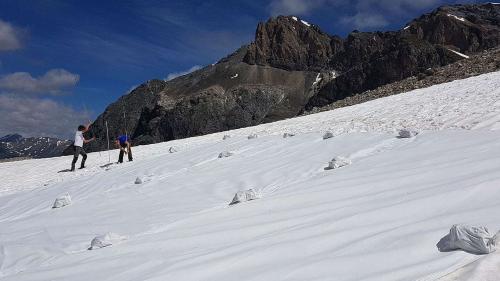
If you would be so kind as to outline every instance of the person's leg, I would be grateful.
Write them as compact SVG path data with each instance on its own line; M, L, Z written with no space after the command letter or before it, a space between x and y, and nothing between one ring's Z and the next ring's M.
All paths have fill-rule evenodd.
M119 159L118 160L119 163L123 163L124 150L123 146L120 145Z
M81 149L80 150L80 154L82 155L82 159L80 169L83 169L85 166L85 162L87 158L87 155L83 148Z
M128 159L129 161L133 161L132 152L131 151L131 147L129 144L128 149Z
M74 171L75 169L75 165L78 159L79 153L80 155L80 150L81 148L77 146L75 146L74 155L71 167L71 171Z

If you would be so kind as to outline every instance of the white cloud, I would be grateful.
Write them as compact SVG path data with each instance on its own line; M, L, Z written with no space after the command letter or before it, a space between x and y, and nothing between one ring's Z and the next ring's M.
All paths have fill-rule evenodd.
M359 12L353 16L349 17L344 17L340 19L342 23L353 27L357 29L374 28L387 26L389 23L385 17L380 14L372 13Z
M31 98L27 98L10 95L0 95L0 124L0 136L12 133L18 133L26 137L33 136L47 136L71 139L78 125L86 121L84 112L79 112L68 106L49 99Z
M182 76L197 70L201 69L202 67L198 65L196 65L185 71L176 72L168 74L166 78L165 77L165 81L167 81L171 80L180 76Z
M413 0L358 0L357 6L358 12L367 12L375 10L373 9L379 10L385 12L389 14L397 15L406 14L412 14L416 11L429 8L436 7L440 4L445 2L442 0L421 0L417 1Z
M20 94L48 94L55 95L62 94L69 90L77 84L79 80L79 75L71 73L63 69L51 69L42 76L35 78L26 72L18 72L6 75L0 78L0 89L3 93Z
M311 12L315 9L320 7L328 1L322 0L273 0L269 5L269 9L272 15L305 15Z
M21 30L15 27L9 23L4 21L0 20L0 51L7 51L16 50L22 48L21 38L22 32Z
M281 15L307 15L319 9L332 9L336 7L354 6L354 12L350 15L339 18L340 23L352 28L361 29L371 29L384 27L390 24L391 20L404 18L413 16L417 12L423 12L430 8L433 8L446 2L443 0L356 0L352 1L340 0L272 0L268 7L272 16Z
M390 24L390 20L412 16L417 12L425 12L426 9L437 7L439 4L443 4L444 0L424 0L420 1L410 0L357 0L355 3L355 15L343 17L340 20L341 23L357 29L368 29L384 27Z
M123 94L127 95L125 94L129 94L139 86L139 85L138 86L137 84L132 86Z

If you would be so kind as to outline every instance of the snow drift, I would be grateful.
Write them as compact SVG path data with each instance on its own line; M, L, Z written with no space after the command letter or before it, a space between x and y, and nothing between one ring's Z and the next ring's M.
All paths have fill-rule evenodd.
M328 166L327 169L337 169L351 164L352 162L351 160L345 157L341 156L336 156L338 157L335 157L330 161Z
M61 208L63 207L71 204L71 198L69 194L67 194L57 198L56 199L54 203L52 208Z
M235 204L253 200L257 199L261 197L261 194L255 190L253 189L247 189L249 190L238 191L233 198L230 204L228 205L233 205Z
M120 242L121 241L125 239L126 238L115 233L105 233L107 234L97 236L91 240L91 246L87 249L90 250L95 250L101 248L107 247Z
M228 151L224 151L220 153L219 152L218 158L226 158L231 156L235 154L233 153Z

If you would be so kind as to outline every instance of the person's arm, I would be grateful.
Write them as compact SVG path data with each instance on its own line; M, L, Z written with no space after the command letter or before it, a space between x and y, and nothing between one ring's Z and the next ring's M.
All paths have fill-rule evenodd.
M92 122L89 120L88 124L86 125L84 131L83 129L83 133L84 133L88 131L90 126L91 126Z
M96 139L94 136L93 138L89 139L84 139L83 141L84 143L88 143Z

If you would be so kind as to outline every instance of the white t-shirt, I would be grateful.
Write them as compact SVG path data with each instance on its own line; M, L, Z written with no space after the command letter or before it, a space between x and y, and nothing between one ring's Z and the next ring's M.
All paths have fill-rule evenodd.
M83 135L82 131L77 131L75 134L74 146L83 147L84 138Z

